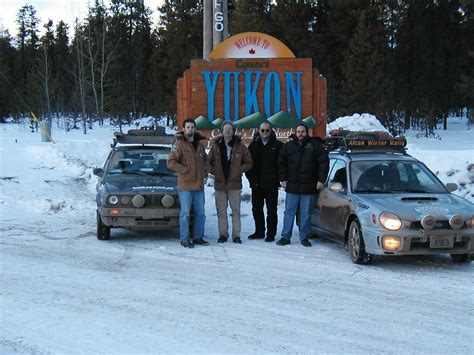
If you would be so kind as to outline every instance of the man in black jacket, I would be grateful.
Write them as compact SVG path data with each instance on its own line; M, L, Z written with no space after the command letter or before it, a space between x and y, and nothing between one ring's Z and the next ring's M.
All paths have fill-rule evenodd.
M329 166L328 156L322 143L315 139L308 136L308 127L301 122L296 128L296 137L292 135L292 139L283 146L279 158L279 171L281 183L285 187L286 193L285 209L282 234L282 238L276 243L281 246L289 244L292 234L294 220L298 210L300 214L299 233L301 244L306 247L312 246L308 239L311 234L310 213L314 198L317 192L322 189L327 177Z
M274 242L276 233L278 221L277 210L279 179L278 168L278 157L283 143L277 140L275 133L272 129L269 122L263 122L260 126L258 132L249 146L249 150L254 164L251 170L246 173L248 179L252 190L252 210L255 223L255 232L247 238L252 239L263 239L265 236L265 220L263 208L265 203L267 210L267 232L265 242Z

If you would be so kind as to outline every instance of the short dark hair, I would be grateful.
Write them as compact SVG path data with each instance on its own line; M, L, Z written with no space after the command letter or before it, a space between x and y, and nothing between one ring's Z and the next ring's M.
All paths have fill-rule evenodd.
M308 126L304 123L301 122L297 124L295 128L295 130L299 127L304 127L307 135L309 132Z
M184 128L187 122L188 123L193 123L194 127L196 127L196 124L194 119L188 118L190 119L185 119L183 122L182 127Z
M234 135L236 131L236 130L235 126L230 122L229 121L225 121L224 123L223 121L221 128L221 132L223 132L223 130L226 125L230 125L232 127Z
M271 130L272 127L270 122L269 121L266 121L262 122L259 126L259 128L264 124L269 126L270 130Z

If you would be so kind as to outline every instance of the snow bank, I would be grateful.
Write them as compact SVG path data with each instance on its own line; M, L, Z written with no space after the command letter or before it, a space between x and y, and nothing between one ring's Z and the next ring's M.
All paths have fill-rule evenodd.
M350 116L346 116L340 117L335 120L327 125L327 134L332 130L342 128L346 130L359 131L380 131L389 132L380 122L375 116L367 113L359 114L356 113Z

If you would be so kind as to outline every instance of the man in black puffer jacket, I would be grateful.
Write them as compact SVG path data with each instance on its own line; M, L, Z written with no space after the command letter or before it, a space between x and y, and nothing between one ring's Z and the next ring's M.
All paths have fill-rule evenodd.
M277 210L279 180L278 167L278 157L283 143L277 140L275 133L272 129L269 122L263 122L260 126L258 132L248 147L254 163L252 169L247 172L246 175L252 190L252 210L255 223L255 232L247 238L252 239L263 239L265 236L265 218L263 209L265 203L267 210L267 234L265 240L267 242L274 242L276 233L278 221Z
M285 211L283 224L282 237L277 243L279 245L289 245L292 234L294 220L298 210L300 214L299 233L301 244L307 247L312 246L308 239L311 233L310 218L310 212L314 198L318 190L322 189L323 185L326 180L329 168L329 159L322 143L318 140L308 136L308 127L301 122L296 128L296 138L293 134L288 142L284 145L279 156L279 168L280 180L286 191Z

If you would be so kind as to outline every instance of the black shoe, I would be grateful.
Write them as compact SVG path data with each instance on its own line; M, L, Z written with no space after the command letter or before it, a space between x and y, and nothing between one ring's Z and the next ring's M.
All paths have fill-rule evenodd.
M291 240L283 237L279 240L278 240L276 244L280 246L284 246L290 244L291 242Z
M181 245L186 248L194 248L194 244L189 240L183 240L182 242L181 240Z
M218 241L218 243L223 243L227 242L228 238L223 236L219 236Z
M303 239L302 241L301 239L301 244L306 247L311 247L312 245L309 241L308 239Z
M265 238L265 242L273 242L275 241L275 237L272 237L268 236Z
M260 235L259 235L255 233L254 233L249 236L248 237L249 240L253 240L262 239L265 237Z
M241 244L241 238L237 237L238 238L233 238L233 243Z
M194 239L193 241L195 245L198 245L205 246L209 245L209 242L208 242L202 238L198 238L200 239Z

